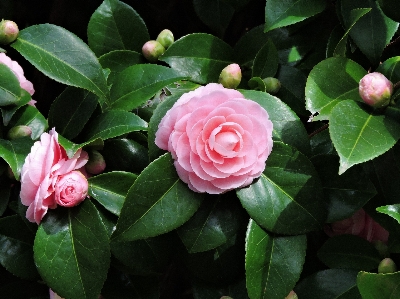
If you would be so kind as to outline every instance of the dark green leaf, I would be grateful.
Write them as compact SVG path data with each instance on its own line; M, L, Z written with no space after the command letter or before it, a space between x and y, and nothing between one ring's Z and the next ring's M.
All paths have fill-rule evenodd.
M361 294L363 299L395 299L400 298L400 272L391 273L387 274L378 274L374 273L360 272L357 277L357 285Z
M223 41L211 35L202 33L197 33L184 36L172 44L167 50L159 59L169 64L171 68L175 70L181 75L189 78L193 81L200 84L205 84L211 82L217 82L220 74L223 68L232 63L233 57L233 51L231 47Z
M38 109L30 105L26 105L17 110L10 122L9 127L13 127L19 125L25 125L30 127L32 131L31 139L35 140L39 138L48 127L46 118L42 115Z
M54 210L49 210L48 214L41 224L35 238L34 247L34 257L38 270L46 284L61 297L72 298L97 299L107 275L110 261L110 252L108 236L94 206L89 200L86 200L78 206L73 208L58 208Z
M116 109L130 110L139 107L156 94L156 92L160 90L167 85L185 78L174 70L163 66L152 64L139 64L127 68L116 76L115 81L110 91L111 97L111 108Z
M252 73L252 77L259 77L263 79L267 77L274 77L277 71L279 59L277 50L274 44L270 38L257 54L254 60L253 64Z
M102 174L89 178L89 187L88 194L95 199L101 204L109 211L114 214L119 216L122 207L125 200L126 195L137 177L136 175L128 172L110 172Z
M9 202L11 191L11 181L6 178L5 175L0 175L0 216L2 216L6 210ZM0 169L3 169L2 168L4 163L0 162L1 164ZM0 170L0 171L0 174L2 171ZM5 167L5 162L4 165Z
M99 56L114 50L130 50L140 52L144 43L150 39L145 23L132 7L118 0L105 0L97 9L93 14L88 25L88 40L90 48Z
M348 100L339 102L332 110L330 119L330 134L334 145L340 157L339 175L343 173L352 166L372 159L382 154L390 149L397 141L400 137L400 129L399 124L382 115L375 115L362 109L355 101ZM351 115L351 117L343 117L346 115Z
M399 22L400 22L400 3L396 0L378 0L379 5L382 10L386 16L387 16L393 20Z
M115 240L120 241L131 241L156 236L170 231L178 227L187 221L196 211L200 205L204 195L191 191L179 178L174 167L172 158L170 154L166 154L151 163L138 177L129 191L122 209L116 230L113 235Z
M247 292L245 280L242 280L237 283L222 287L217 287L212 284L206 284L198 280L194 280L196 281L192 281L193 289L193 295L194 299L211 299L220 298L223 296L228 296L232 298L245 299L249 299Z
M252 77L248 82L248 86L252 89L261 91L262 92L266 92L266 87L265 82L261 79L263 78L257 77Z
M23 138L11 140L11 141L0 139L0 157L4 159L8 164L11 168L14 175L16 179L19 179L23 164L24 164L26 156L28 155L34 142L28 137Z
M381 73L387 77L394 84L400 81L400 56L396 56L388 59L381 64L379 66L376 71Z
M326 128L318 128L322 130L322 131L318 133L311 137L310 142L312 156L321 155L323 155L328 154L326 155L336 154L333 144L330 138L329 131L330 130L327 130L328 126L324 127Z
M248 187L242 188L236 192L243 206L249 214L259 225L268 230L276 233L293 234L300 234L320 229L326 218L325 202L322 198L322 188L317 174L311 162L302 154L289 146L279 142L274 142L273 150L266 163L266 167L263 173L259 179Z
M376 210L381 213L387 214L396 220L400 223L400 204L395 204L397 205L390 205L378 207Z
M307 243L306 235L292 236L278 236L274 237L267 234L263 229L258 226L254 220L250 220L247 233L246 242L246 285L250 299L280 299L285 297L294 287L300 276L305 259Z
M18 103L21 97L21 89L20 84L18 79L11 69L4 64L0 62L0 106L5 106Z
M11 45L19 52L31 63L39 70L51 78L61 83L86 89L99 96L99 101L103 107L107 106L108 90L105 78L100 64L94 54L85 43L76 36L63 28L50 24L33 25L19 32L19 38Z
M8 125L14 115L21 107L26 106L31 99L31 95L25 90L21 88L21 96L19 100L16 104L17 105L11 105L3 107L0 107L3 120L3 124L6 126Z

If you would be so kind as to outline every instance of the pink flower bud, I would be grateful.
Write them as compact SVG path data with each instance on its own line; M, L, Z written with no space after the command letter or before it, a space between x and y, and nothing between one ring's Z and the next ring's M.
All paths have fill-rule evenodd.
M265 83L266 91L267 92L271 94L277 94L281 87L281 84L279 80L275 78L271 77L266 77L268 78L263 79L264 83Z
M286 299L298 299L298 297L296 293L292 290L288 295L288 296L284 298Z
M234 89L235 88L240 84L242 76L241 70L239 65L237 64L230 64L222 70L220 75L219 78L218 83L222 84L225 88L230 88Z
M154 40L150 40L144 44L142 48L142 52L146 59L151 62L157 62L158 58L165 52L165 49L162 44L158 43L160 42Z
M393 260L389 258L384 258L380 263L378 267L378 273L393 273L397 271L397 269L396 265Z
M373 72L366 75L362 78L359 84L359 93L364 102L369 105L375 108L379 108L386 107L390 102L390 98L392 94L393 90L393 84L382 74L377 72Z
M103 156L96 150L93 150L89 152L89 159L87 163L86 165L85 163L85 168L88 173L95 175L103 172L106 166L106 163Z
M31 136L32 132L32 129L29 127L24 125L20 125L14 127L9 130L7 135L10 140Z
M57 181L55 185L55 200L58 205L65 207L72 207L77 205L85 199L87 195L88 189L88 184L87 180L83 174L78 171L72 171L64 175L59 176Z
M156 40L158 42L166 49L171 46L174 42L174 38L173 34L170 30L166 29L165 29L161 31Z
M0 23L0 44L6 45L16 40L17 36L18 38L19 30L17 25L15 22L7 20L2 20Z

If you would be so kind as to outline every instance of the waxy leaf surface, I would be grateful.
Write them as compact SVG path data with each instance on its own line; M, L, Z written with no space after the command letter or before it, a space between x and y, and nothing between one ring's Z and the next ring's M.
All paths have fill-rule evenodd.
M357 285L359 289L363 299L393 299L400 298L400 272L391 273L385 274L369 273L365 272L359 272L357 279Z

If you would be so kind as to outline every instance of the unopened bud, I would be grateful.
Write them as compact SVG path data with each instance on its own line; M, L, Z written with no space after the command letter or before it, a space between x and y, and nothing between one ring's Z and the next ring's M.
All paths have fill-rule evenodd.
M369 105L375 108L379 108L386 107L390 102L390 98L392 94L393 90L393 84L382 74L377 72L373 72L366 75L360 80L359 87L359 93L364 102Z
M296 293L292 290L287 297L284 298L286 299L298 299L298 297Z
M12 140L29 136L31 136L32 133L32 129L29 127L25 125L19 125L14 127L9 130L7 135L10 140Z
M281 84L279 80L275 78L271 77L268 77L264 79L263 80L265 84L266 92L270 93L271 94L277 94L281 87Z
M230 88L234 89L235 88L240 84L242 76L241 70L239 65L237 64L230 64L221 71L218 82L224 86L226 88Z
M231 297L227 296L223 296L219 299L234 299Z
M93 150L89 152L89 159L85 166L86 171L91 174L95 175L103 172L106 167L106 163L103 156L96 150Z
M17 36L18 38L19 30L17 25L15 22L7 20L2 20L0 23L0 44L6 45L16 40Z
M165 50L164 46L157 41L153 40L150 40L144 44L142 48L142 52L146 59L151 62L157 62L158 58L163 54L164 54Z
M389 258L384 258L380 263L378 267L378 273L386 274L387 273L392 273L396 272L397 268L396 265L393 260Z
M156 40L158 42L166 49L171 46L174 42L174 38L173 34L170 30L166 29L165 29L161 31Z

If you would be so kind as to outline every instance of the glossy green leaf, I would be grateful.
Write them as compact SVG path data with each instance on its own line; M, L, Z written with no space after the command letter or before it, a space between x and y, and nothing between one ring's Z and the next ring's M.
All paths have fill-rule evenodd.
M218 196L210 196L202 202L201 206L191 218L177 230L179 236L189 253L201 252L213 249L227 242L229 238L236 234L240 224L241 209L237 204L237 198L231 196L229 197L220 195Z
M279 0L268 0L266 4L265 11L265 32L269 31L273 29L283 27L297 23L315 15L321 12L325 9L326 5L326 1L314 0L287 0L283 1Z
M18 103L21 97L21 88L18 79L11 69L4 64L0 63L0 106L5 106Z
M274 140L281 141L295 147L305 154L309 154L310 150L308 136L303 124L297 115L284 103L279 99L267 93L258 91L240 90L246 99L249 99L254 101L261 105L268 113L269 117L273 124L273 136Z
M330 268L336 268L360 270L368 271L377 268L381 260L379 253L371 243L359 237L351 235L340 235L328 239L318 251L318 258L326 265Z
M390 205L378 207L376 210L381 213L387 214L388 215L393 218L398 222L400 223L400 204L395 204L397 205Z
M372 159L382 154L390 149L397 141L400 137L400 129L399 124L382 115L375 115L362 109L356 102L349 100L343 101L336 105L332 111L330 119L330 134L334 145L340 157L339 175L343 173L352 166ZM353 117L343 117L350 114Z
M50 24L33 25L20 31L18 39L11 45L40 71L52 79L64 84L86 89L94 93L99 97L99 101L104 107L107 106L108 90L105 78L100 64L94 54L85 43L76 36L63 28Z
M356 280L358 271L345 269L327 269L329 270L320 271L304 279L296 286L295 291L299 298L316 299L360 299L362 298L357 288Z
M330 137L328 127L327 125L325 128L318 128L322 130L322 131L312 136L310 139L311 152L312 156L320 155L322 154L323 155L328 154L326 155L336 154L336 152Z
M116 230L113 235L114 240L121 241L132 241L156 236L170 231L178 227L187 221L196 211L199 207L205 194L196 193L190 190L187 185L180 180L177 174L170 154L166 154L151 163L138 177L128 193L118 221Z
M285 297L293 288L300 277L305 259L307 244L306 235L292 236L272 236L267 234L263 229L258 226L254 220L250 220L247 232L246 241L246 285L250 299L280 299Z
M240 64L242 68L243 73L243 66L249 68L253 65L253 61L256 56L258 52L268 40L268 36L263 30L263 24L252 29L242 36L239 40L234 47L234 56L235 60Z
M338 57L332 57L334 58L329 58L319 63L313 68L308 77L305 90L306 100L306 108L313 114L318 113L318 116L313 118L316 120L325 120L330 118L331 111L336 104L343 100L347 100L349 99L357 101L361 99L359 95L359 82L367 73L361 66L349 59Z
M5 217L0 219L0 264L10 272L20 278L34 280L40 278L35 266L33 259L33 250L34 232L30 231L23 221L18 215Z
M8 164L11 168L14 175L16 179L19 179L23 164L24 164L26 156L30 153L31 148L34 142L28 137L16 139L10 141L6 140L0 139L0 157L4 159Z
M89 122L83 132L83 136L84 140L94 140L100 138L104 140L122 135L130 132L143 130L146 131L147 129L147 123L140 118L136 115L132 113L126 111L118 110L114 110L101 114Z
M261 91L262 92L266 92L266 87L265 82L261 79L263 78L257 77L252 77L248 82L248 86L252 89Z
M3 124L6 126L8 125L14 115L21 107L26 106L31 99L31 95L25 90L21 88L21 96L18 102L14 105L11 105L0 107L3 120Z
M396 0L378 0L379 5L382 10L386 16L397 22L400 22L400 3Z
M217 82L222 69L233 62L233 50L230 46L220 39L211 35L202 33L197 33L193 34L187 35L174 42L158 60L165 61L173 69L177 71L182 76L190 78L190 80L200 84L204 84L212 82Z
M394 84L400 81L400 56L396 56L388 59L381 64L379 66L376 71L381 73L387 77Z
M328 214L326 222L330 223L348 218L365 205L377 192L374 186L360 165L356 165L341 175L338 175L339 157L335 155L329 155L321 154L311 159L318 172L322 182L324 194L328 201Z
M90 48L99 56L114 50L130 50L140 52L144 43L150 39L145 23L133 8L121 1L115 0L105 0L92 15L88 25L88 40Z
M34 247L34 259L39 272L41 276L48 286L59 295L66 298L82 298L93 299L97 298L99 293L106 278L110 262L110 252L108 236L93 204L87 199L77 207L71 208L58 208L54 210L49 210L48 215L42 220L35 238Z
M111 99L111 108L116 109L130 110L139 107L156 94L156 92L160 90L167 85L185 78L185 76L180 75L177 71L163 66L152 64L139 64L127 68L116 76L115 81L110 91Z
M269 39L257 54L255 58L253 63L252 74L253 77L259 77L263 78L270 77L274 77L277 71L278 67L279 58L278 57L278 53L276 48L272 41Z
M108 172L88 179L89 187L88 194L95 199L101 204L109 211L114 214L119 216L122 207L125 200L126 195L133 184L137 177L136 175L128 172Z
M237 190L237 194L243 206L247 211L252 219L265 229L276 233L287 234L301 234L315 230L321 229L326 217L325 203L322 197L322 188L317 174L311 162L302 154L289 146L279 142L274 142L273 150L267 160L265 169L260 178L254 183L247 187Z
M40 137L41 134L47 130L48 126L46 118L42 115L38 109L30 105L26 105L17 110L10 122L8 127L13 127L19 125L25 125L30 127L32 131L31 139L36 140Z
M400 272L391 273L387 274L378 274L374 273L360 272L357 277L357 285L361 294L363 299L393 299L400 298Z
M98 100L97 96L90 92L79 88L71 87L67 87L53 102L50 109L48 119L50 128L55 127L58 133L68 139L74 139L82 130L97 106Z
M385 47L390 41L396 32L398 27L398 24L384 15L382 11L375 0L343 0L341 3L341 12L345 28L347 29L354 25L351 29L349 33L352 39L373 64L377 65L379 62L383 51ZM371 12L360 18L358 22L354 24L354 9L358 9L360 8L371 8Z

